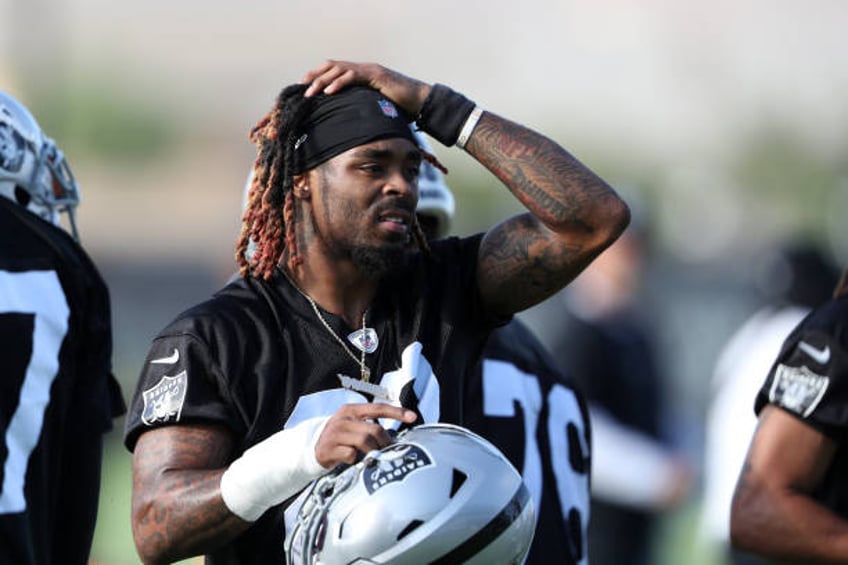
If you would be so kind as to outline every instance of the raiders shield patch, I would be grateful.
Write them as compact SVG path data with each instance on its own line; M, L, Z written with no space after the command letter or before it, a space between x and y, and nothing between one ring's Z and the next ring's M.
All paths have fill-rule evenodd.
M363 480L366 490L371 494L389 483L401 481L408 475L418 469L433 464L430 458L419 446L400 443L394 446L385 449L375 461L372 467L366 468L363 474Z
M185 398L187 386L187 374L185 370L175 376L165 376L154 386L143 392L144 407L141 418L144 424L151 425L158 423L174 422L179 421L181 411Z
M805 418L812 413L823 397L829 385L829 378L812 372L807 366L795 367L790 367L782 364L777 367L772 385L769 391L769 399L771 403L778 405L798 414Z

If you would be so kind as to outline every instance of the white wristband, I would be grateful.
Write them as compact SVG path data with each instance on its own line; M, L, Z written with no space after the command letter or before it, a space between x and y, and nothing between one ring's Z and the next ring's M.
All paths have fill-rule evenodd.
M315 457L315 445L329 417L317 417L306 420L291 428L278 432L247 450L231 464L221 477L220 488L224 503L233 513L249 523L255 521L269 508L282 502L328 471L320 465Z
M456 141L456 146L462 149L464 149L478 122L484 110L478 106L475 107L465 122Z

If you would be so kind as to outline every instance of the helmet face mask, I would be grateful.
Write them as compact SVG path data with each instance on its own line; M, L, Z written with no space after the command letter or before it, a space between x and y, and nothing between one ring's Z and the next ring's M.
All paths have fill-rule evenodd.
M369 454L357 464L329 474L316 481L299 511L295 526L285 546L289 565L381 564L392 563L521 563L528 551L535 527L535 512L528 492L519 474L504 456L488 441L463 428L446 424L421 425L401 433L393 445Z
M34 118L26 108L10 95L0 91L0 195L13 201L54 225L59 225L59 213L64 212L68 213L72 235L78 240L74 212L80 200L80 191L69 166L62 153L52 139L46 138Z

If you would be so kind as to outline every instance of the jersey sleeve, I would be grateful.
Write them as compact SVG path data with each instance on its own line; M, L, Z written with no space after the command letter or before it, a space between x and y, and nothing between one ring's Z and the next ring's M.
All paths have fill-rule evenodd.
M80 354L83 375L94 380L91 392L80 396L76 401L77 405L92 416L99 418L104 431L111 430L113 419L126 413L126 407L120 385L112 371L113 335L111 320L111 301L109 291L100 274L92 262L86 257L87 274L85 286L81 291L86 299L78 302L86 304L86 313L80 324L79 332L84 336Z
M139 436L148 429L180 423L218 423L235 430L238 425L231 404L227 398L226 387L219 368L210 354L208 344L190 332L164 333L154 340L141 371L137 385L129 406L125 429L124 443L131 452Z
M844 304L841 308L831 308L823 314L819 313L804 320L786 340L778 358L772 367L763 386L758 394L755 410L758 414L767 403L778 406L801 419L809 425L836 440L844 437L848 428L848 354L841 322L848 312Z

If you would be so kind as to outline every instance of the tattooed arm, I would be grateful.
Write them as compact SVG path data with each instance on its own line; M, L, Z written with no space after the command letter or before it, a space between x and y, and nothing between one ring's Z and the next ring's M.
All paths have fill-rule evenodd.
M511 218L488 231L479 253L478 282L483 300L493 312L506 315L523 310L544 300L565 286L622 233L629 221L629 210L613 189L559 145L541 134L485 111L464 148L507 186L530 213ZM365 84L378 90L401 106L411 115L418 115L431 89L430 85L375 64L334 61L330 60L307 73L301 82L308 84L307 96L323 92L331 94L353 83Z
M478 269L478 281L483 299L493 310L501 314L515 313L541 302L565 286L622 233L629 221L629 209L612 188L555 142L525 127L487 112L483 114L465 149L505 184L530 212L507 220L489 230L481 245Z
M233 441L230 433L221 427L180 425L149 430L140 436L133 454L132 528L135 544L142 561L147 564L168 563L194 555L199 555L235 537L250 525L230 512L222 500L219 485L232 449Z
M255 445L230 464L234 442L231 432L220 426L179 424L148 430L139 437L133 456L132 528L136 547L145 564L167 563L212 551L228 543L245 530L269 508L292 496L314 479L341 463L353 464L359 454L386 447L394 438L376 421L384 417L412 424L417 417L413 411L381 403L344 404L326 418L314 418L274 434Z
M763 410L734 494L731 511L731 539L734 546L783 561L805 563L848 563L848 521L836 515L812 497L834 455L836 448L834 442L782 409L768 404Z

